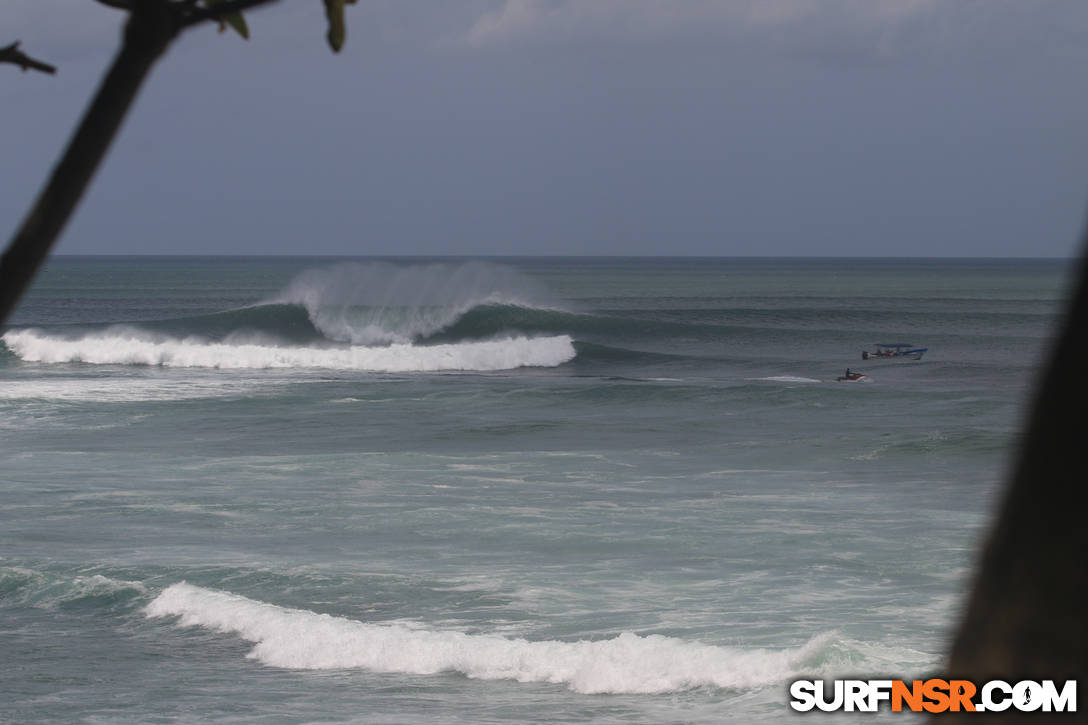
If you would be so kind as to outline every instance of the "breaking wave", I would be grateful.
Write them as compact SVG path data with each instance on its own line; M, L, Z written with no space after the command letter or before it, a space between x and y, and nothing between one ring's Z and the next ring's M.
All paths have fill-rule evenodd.
M533 280L511 268L485 262L415 265L406 266L380 262L344 263L325 268L309 269L296 276L285 289L265 303L275 305L297 305L305 308L309 320L322 335L331 340L367 345L413 342L447 327L468 311L480 306L495 305L534 308L546 306L547 295Z
M713 646L659 635L640 636L629 632L606 640L542 641L421 628L396 623L374 624L298 609L291 609L181 582L164 589L144 610L148 617L179 617L179 626L197 626L235 635L255 645L247 656L269 666L301 670L362 669L374 672L420 675L455 672L474 679L562 684L579 693L656 694L703 688L750 689L781 683L804 673L857 665L857 658L870 659L863 642L843 655L844 644L831 633L815 636L801 646L777 650ZM928 657L919 652L890 653L893 660L914 659L919 665ZM888 665L889 653L882 649L872 664Z
M254 306L189 317L109 325L77 325L13 329L2 335L2 351L27 362L117 364L221 368L320 368L384 372L489 371L528 367L554 367L573 359L577 353L569 334L530 336L516 325L501 325L437 339L427 339L456 322L471 309L491 306L530 311L546 297L534 282L511 268L476 262L457 265L445 264L402 266L385 263L347 263L303 271L278 294Z

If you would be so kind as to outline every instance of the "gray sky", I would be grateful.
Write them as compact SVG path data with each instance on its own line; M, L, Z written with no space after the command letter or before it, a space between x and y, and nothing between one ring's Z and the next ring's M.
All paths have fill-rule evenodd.
M251 41L205 28L188 32L157 67L58 250L63 253L821 255L926 256L1067 256L1075 253L1088 204L1088 3L1083 0L363 0L348 9L348 43L339 56L324 44L324 13L319 0L284 0L249 15ZM4 139L0 218L9 238L66 140L116 47L122 14L89 0L3 0L1 45L20 38L25 51L61 67L56 78L0 65Z

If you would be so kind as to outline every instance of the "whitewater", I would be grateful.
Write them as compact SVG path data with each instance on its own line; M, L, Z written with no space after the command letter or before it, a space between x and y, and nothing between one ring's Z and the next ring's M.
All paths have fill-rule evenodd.
M110 330L100 334L90 334L75 340L60 339L32 330L6 332L2 338L10 351L24 361L49 363L78 362L96 364L153 365L177 367L242 368L319 368L381 372L440 371L494 371L529 366L554 367L572 359L576 354L569 336L534 339L520 337L501 340L420 346L408 344L394 344L378 347L354 346L343 348L293 347L247 343L218 343L195 340L147 340L134 331Z
M449 631L431 631L407 624L376 625L305 611L286 609L234 595L178 583L167 588L147 606L148 617L176 616L181 626L200 626L237 635L256 645L247 656L271 666L293 669L332 669L361 668L376 672L428 675L452 671L474 679L503 679L564 684L576 692L589 694L616 693L648 694L677 692L699 687L752 688L780 683L804 670L832 637L822 635L799 647L778 652L713 647L655 635L643 637L629 633L598 641L540 641Z
M910 679L940 672L985 528L1017 439L1020 417L1066 293L1067 265L1047 260L394 259L59 257L45 271L0 338L0 471L0 719L23 723L526 723L777 723L787 719L790 680L863 676ZM930 348L921 361L862 360L860 352L888 339ZM864 386L836 381L847 367L869 377ZM903 714L883 712L875 719L902 722Z

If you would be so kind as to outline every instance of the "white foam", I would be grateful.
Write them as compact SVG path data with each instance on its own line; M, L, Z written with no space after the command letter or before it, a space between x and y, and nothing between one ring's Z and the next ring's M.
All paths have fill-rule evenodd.
M555 367L574 358L576 353L570 336L533 338L521 337L488 341L425 346L409 344L395 344L383 347L354 346L333 348L281 347L267 345L212 343L193 338L183 340L150 338L128 330L115 328L73 340L50 336L34 329L9 330L2 338L8 349L24 361L51 363L81 362L99 364L129 364L190 367L249 369L276 368L317 368L381 372L488 371L528 367Z
M41 378L29 380L8 380L0 389L0 400L50 400L104 402L159 401L219 397L242 394L252 394L252 386L225 380L160 380L124 377L118 378L75 379L71 378L53 379Z
M102 575L93 575L88 577L80 576L75 577L71 584L71 592L68 593L67 598L72 599L91 596L102 596L130 590L142 593L147 593L144 585L137 581L113 579Z
M178 616L180 626L199 626L236 635L255 644L248 656L270 666L309 670L359 668L374 672L428 675L444 672L459 672L470 678L564 684L573 691L584 693L669 693L704 687L736 689L755 688L783 682L795 676L826 650L831 635L816 636L800 647L778 650L719 647L657 635L641 636L626 632L614 638L595 641L540 641L428 629L399 623L373 624L302 610L284 608L225 592L196 587L183 582L168 587L145 608L148 617Z
M754 378L754 380L758 380L775 382L796 383L817 383L822 382L818 379L795 376L773 376L769 377Z

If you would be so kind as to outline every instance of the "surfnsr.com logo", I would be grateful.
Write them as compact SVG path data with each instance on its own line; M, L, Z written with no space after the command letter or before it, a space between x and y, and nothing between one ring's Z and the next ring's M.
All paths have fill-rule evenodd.
M886 703L892 711L937 713L948 712L1002 712L1010 709L1023 712L1077 712L1077 681L1069 680L1059 684L1053 680L1008 682L1000 680L991 680L980 685L968 680L933 679L908 681L901 680L797 680L790 684L790 705L793 710L805 712L815 709L827 712L836 711L876 712Z

